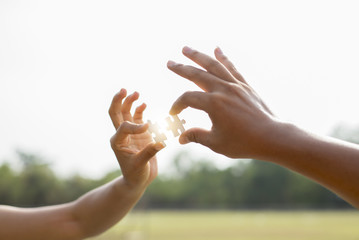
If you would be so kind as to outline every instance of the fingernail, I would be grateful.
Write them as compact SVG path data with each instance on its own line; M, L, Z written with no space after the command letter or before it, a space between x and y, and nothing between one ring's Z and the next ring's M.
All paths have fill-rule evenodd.
M176 110L172 107L169 112L170 115L176 115L177 114Z
M193 51L193 49L187 46L186 45L183 49L183 53L186 54L191 54Z
M187 137L180 137L179 140L180 144L186 144L190 142L189 138Z
M170 67L174 67L177 63L171 60L170 60L167 62L167 66Z
M122 88L118 93L118 95L126 95L127 94L127 90L124 88Z
M223 52L220 47L217 46L216 51L217 49L217 53L223 55Z
M158 152L159 151L165 147L162 143L156 143L155 148Z
M139 129L144 128L147 124L148 123L143 123L141 124L137 124L137 128Z
M131 95L134 96L137 98L139 97L139 92L136 91Z

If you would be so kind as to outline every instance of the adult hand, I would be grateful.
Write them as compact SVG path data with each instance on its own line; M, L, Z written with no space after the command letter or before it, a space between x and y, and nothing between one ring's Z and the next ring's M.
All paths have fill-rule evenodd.
M199 128L193 128L186 131L181 135L179 141L183 144L191 142L196 142L204 145L217 152L233 158L242 157L256 157L264 155L266 150L274 137L278 136L277 126L279 122L258 95L244 79L234 66L218 47L214 51L216 59L188 47L184 47L182 52L187 57L205 69L206 71L191 66L180 64L170 61L167 64L169 69L179 75L193 82L205 92L197 91L186 92L175 101L170 111L170 114L178 114L185 108L190 107L202 110L208 113L213 125L211 130L207 130Z
M111 139L111 146L116 156L121 168L124 179L131 187L146 187L157 175L157 162L155 154L165 146L160 143L154 143L150 134L147 130L148 128L148 124L144 124L142 118L143 112L147 106L144 103L136 108L135 112L132 117L131 111L132 103L139 98L139 93L135 92L127 97L122 103L122 100L126 97L127 93L126 89L121 89L121 91L115 95L109 110L109 114L116 130L115 134Z
M171 109L170 114L177 114L187 107L191 107L203 110L208 113L213 125L211 131L195 128L185 131L180 137L180 142L184 144L190 142L197 142L209 147L213 150L231 157L244 157L270 161L299 173L323 185L345 199L354 206L359 208L359 190L358 186L359 174L359 145L349 143L323 136L319 136L306 131L290 123L282 122L275 118L270 110L238 72L230 61L222 53L218 47L215 51L216 60L206 55L186 47L183 50L184 55L203 67L206 71L190 66L186 66L169 61L168 68L179 75L192 81L205 91L203 92L187 92L177 99Z

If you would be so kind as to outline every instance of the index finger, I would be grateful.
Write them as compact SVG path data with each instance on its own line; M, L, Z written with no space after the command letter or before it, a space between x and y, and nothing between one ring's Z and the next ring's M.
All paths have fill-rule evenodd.
M184 55L205 69L210 73L218 77L219 78L229 82L233 82L233 83L237 82L232 75L220 62L205 54L193 49L186 46L185 46L182 51Z
M180 64L176 63L172 61L168 61L167 66L170 70L183 77L193 82L202 89L207 92L211 92L220 89L223 81L214 75L212 75L212 74L192 66Z
M122 100L126 97L127 93L126 89L122 89L114 96L110 106L109 111L108 111L113 124L116 130L120 125L122 121L123 123L123 119L121 111L122 105Z
M193 91L194 92L187 92L181 95L173 104L170 110L170 114L173 115L178 114L183 110L188 107L192 107L193 108L202 110L208 113L210 110L210 98L209 93Z
M218 47L215 50L215 56L217 59L217 60L221 62L235 78L243 83L247 84L247 83L240 73L238 71L234 65L228 58L228 57L223 54L222 50Z

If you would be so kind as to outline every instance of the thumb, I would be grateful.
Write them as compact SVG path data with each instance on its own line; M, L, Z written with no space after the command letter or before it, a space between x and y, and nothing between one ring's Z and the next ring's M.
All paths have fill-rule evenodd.
M198 128L191 128L181 134L179 141L182 144L186 144L190 142L194 142L199 143L203 145L208 147L209 146L210 138L210 131L204 129Z
M138 152L136 157L138 162L145 164L153 157L158 153L156 152L158 152L165 147L162 143L150 143L143 149L139 152Z

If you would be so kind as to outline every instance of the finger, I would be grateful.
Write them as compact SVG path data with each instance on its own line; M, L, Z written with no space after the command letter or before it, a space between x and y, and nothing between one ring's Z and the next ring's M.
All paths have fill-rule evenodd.
M215 50L215 56L217 60L223 64L226 68L235 78L243 83L247 83L240 73L238 71L232 62L223 54L222 50L218 47Z
M144 123L143 122L143 112L146 108L147 107L145 103L142 104L136 108L133 118L133 121L138 124Z
M137 157L136 158L139 163L144 164L145 164L152 158L162 149L165 147L162 143L149 143L144 149L137 153Z
M170 110L170 114L173 115L178 114L184 109L188 107L192 107L193 108L202 110L208 113L210 109L210 93L209 93L193 91L191 92L186 92L179 97L173 104Z
M109 114L115 129L119 129L118 128L123 120L121 112L122 100L126 97L127 93L126 89L121 89L113 98L112 102L109 109Z
M128 123L127 121L122 123L115 134L111 139L111 145L114 146L122 143L125 141L129 134L140 134L146 132L148 128L148 124L137 124L129 122Z
M137 100L139 98L139 94L138 92L134 92L134 93L128 96L124 101L122 105L121 111L122 115L124 121L130 121L132 122L133 120L132 116L130 111L131 111L132 106L133 102Z
M180 64L176 63L172 61L168 61L167 66L170 70L183 77L193 82L202 89L207 92L210 92L215 90L221 88L221 84L222 80L215 76L207 72L192 66Z
M179 138L179 142L182 144L186 144L191 142L195 142L203 145L209 147L211 146L210 141L211 143L211 132L207 130L199 128L191 128L182 133Z
M192 60L201 66L205 69L210 73L218 77L219 78L229 82L237 82L232 75L221 63L209 56L198 51L192 49L186 46L187 47L184 47L182 51L184 55Z

